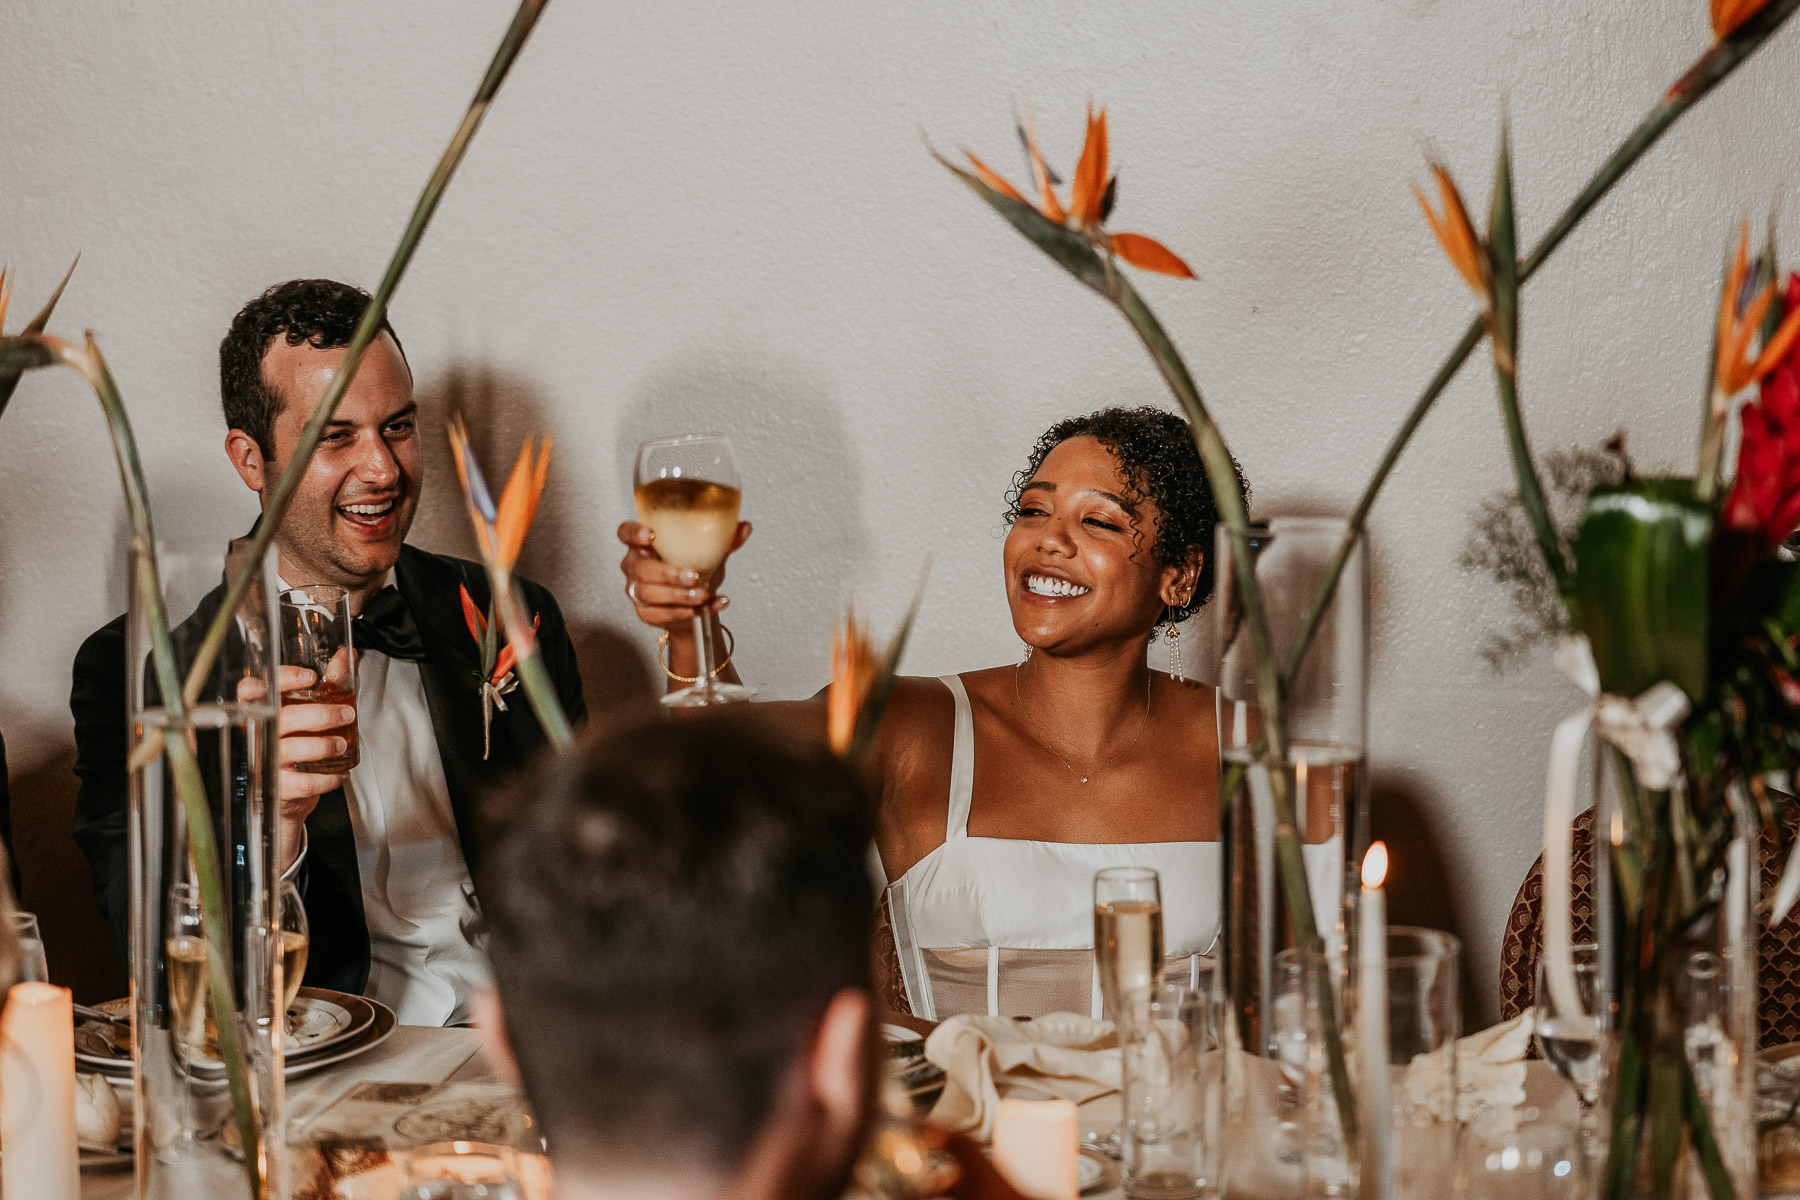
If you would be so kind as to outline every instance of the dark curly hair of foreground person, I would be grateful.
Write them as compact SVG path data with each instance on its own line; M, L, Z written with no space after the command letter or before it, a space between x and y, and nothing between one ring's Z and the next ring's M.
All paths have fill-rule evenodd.
M1163 624L1184 621L1208 601L1214 588L1214 535L1220 516L1188 422L1181 416L1153 406L1131 407L1112 407L1057 422L1038 439L1023 470L1015 475L1004 518L1009 526L1018 518L1022 489L1030 481L1050 451L1071 437L1092 436L1110 451L1120 465L1130 487L1128 498L1153 502L1159 514L1154 530L1153 559L1160 568L1181 563L1197 550L1202 554L1202 568L1188 604L1167 610ZM1233 459L1238 492L1247 509L1250 491L1241 469Z

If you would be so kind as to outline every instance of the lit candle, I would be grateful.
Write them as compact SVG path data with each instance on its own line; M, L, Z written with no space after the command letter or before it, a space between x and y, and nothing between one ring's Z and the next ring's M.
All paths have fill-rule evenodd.
M0 1188L7 1197L30 1197L34 1200L78 1200L79 1174L75 1116L72 999L70 991L38 981L13 985L0 1021L0 1144L5 1145L0 1167Z
M1384 842L1373 842L1364 860L1359 910L1357 1028L1363 1083L1361 1099L1362 1159L1362 1196L1370 1200L1391 1200L1393 1195L1392 1118L1390 1098L1386 936L1387 928L1384 885L1388 857Z
M992 1141L994 1167L1020 1193L1035 1200L1076 1200L1078 1193L1078 1125L1076 1105L1067 1099L1037 1101L1003 1098L996 1109Z

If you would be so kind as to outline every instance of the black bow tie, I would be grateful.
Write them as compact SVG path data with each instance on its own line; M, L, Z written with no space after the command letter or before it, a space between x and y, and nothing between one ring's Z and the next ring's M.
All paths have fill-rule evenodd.
M381 589L367 601L361 614L353 619L353 636L358 651L373 650L394 659L417 662L427 658L423 641L410 606L395 587L389 586Z

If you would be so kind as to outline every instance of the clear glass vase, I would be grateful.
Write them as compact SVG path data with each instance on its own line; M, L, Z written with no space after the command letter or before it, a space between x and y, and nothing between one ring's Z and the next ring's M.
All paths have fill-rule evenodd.
M1294 928L1283 897L1276 837L1276 805L1268 769L1261 763L1258 664L1251 628L1234 581L1236 553L1228 530L1217 532L1216 679L1221 695L1221 826L1224 856L1220 958L1230 1017L1226 1033L1243 1051L1276 1056L1276 1032L1266 1010L1275 993L1275 955L1295 944ZM1354 878L1367 844L1366 749L1368 594L1366 540L1360 538L1352 549L1330 605L1324 610L1287 698L1287 791L1293 806L1315 926L1322 936L1345 932L1356 893ZM1252 528L1251 547L1275 661L1285 665L1305 615L1341 544L1348 525L1338 518L1278 518Z
M1608 902L1596 904L1602 975L1600 1020L1610 1032L1596 1133L1605 1151L1598 1182L1601 1195L1747 1199L1757 1195L1757 1117L1756 1104L1758 921L1761 847L1750 800L1733 784L1722 803L1703 800L1711 788L1687 774L1666 792L1639 786L1628 761L1604 747L1595 766L1596 890Z
M130 794L132 1011L135 1030L134 1056L136 1195L147 1200L240 1196L256 1200L284 1196L282 973L275 739L278 656L274 570L264 562L190 711L190 738L205 794L208 837L196 838L177 793L168 753L132 772ZM177 674L185 681L212 616L222 603L229 547L222 543L159 546L158 558ZM154 668L146 599L134 572L127 642L127 695L133 747L160 735L168 720ZM209 839L218 886L217 909L205 903L202 852ZM214 959L224 963L231 1011L216 1006L211 985ZM244 1057L243 1089L234 1088L226 1065L233 1035ZM254 1115L246 1142L244 1108Z

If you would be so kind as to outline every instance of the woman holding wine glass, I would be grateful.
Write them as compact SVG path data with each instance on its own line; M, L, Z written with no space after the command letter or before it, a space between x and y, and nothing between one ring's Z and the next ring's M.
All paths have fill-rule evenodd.
M1149 641L1205 604L1214 585L1210 554L1218 514L1187 423L1157 408L1111 409L1058 422L1039 439L1008 496L1002 578L1015 629L1025 646L1020 662L945 677L899 679L868 762L880 800L877 840L907 1007L933 1020L969 1010L1013 1015L1100 1009L1093 963L1094 872L1117 864L1153 868L1161 876L1166 950L1179 957L1209 951L1217 937L1220 890L1218 787L1219 702L1213 688L1148 669ZM725 558L709 571L664 562L648 527L627 522L618 533L628 550L621 566L639 618L663 631L671 676L699 673L696 619L716 630ZM822 694L794 709L823 725ZM734 551L751 532L740 522L729 543Z

